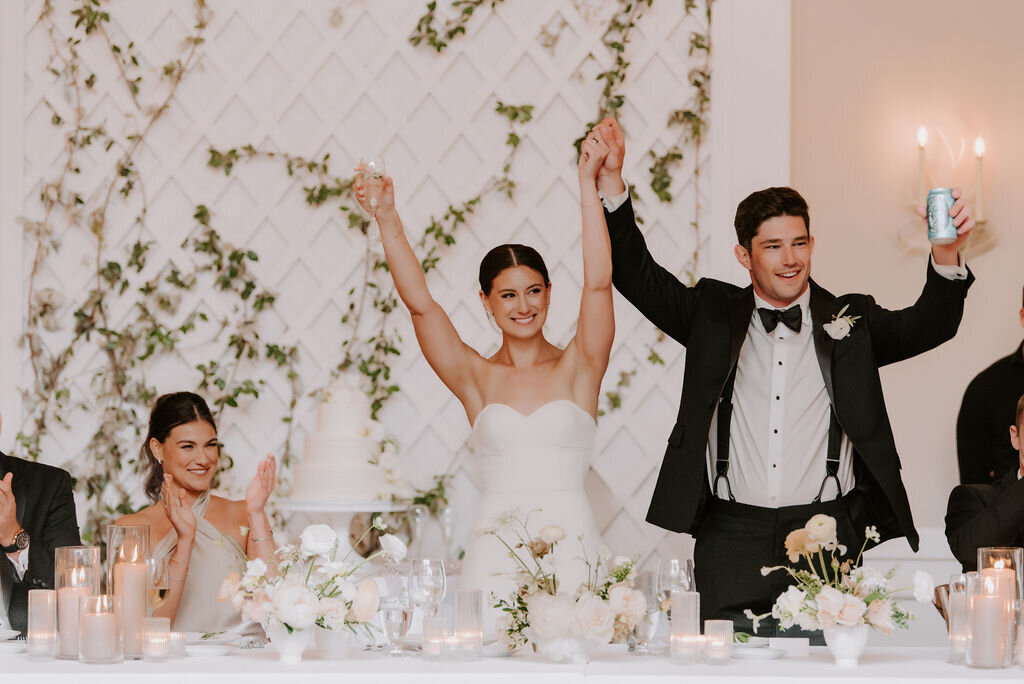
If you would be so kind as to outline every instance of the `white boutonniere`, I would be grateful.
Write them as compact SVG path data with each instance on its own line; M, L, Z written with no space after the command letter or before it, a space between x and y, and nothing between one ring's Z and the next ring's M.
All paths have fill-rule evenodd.
M844 315L849 306L847 303L838 313L834 315L831 322L823 325L824 330L833 340L841 340L848 336L855 322L861 316L856 316Z

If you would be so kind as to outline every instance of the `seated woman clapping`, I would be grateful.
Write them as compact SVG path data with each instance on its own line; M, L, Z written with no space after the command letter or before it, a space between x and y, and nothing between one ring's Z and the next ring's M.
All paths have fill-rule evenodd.
M154 559L167 558L168 591L164 602L154 610L154 615L169 617L175 631L248 631L241 614L228 603L218 601L217 594L223 580L230 572L244 569L246 558L262 558L270 564L274 549L273 533L263 508L274 488L277 462L272 454L262 460L243 500L232 501L210 494L210 487L217 469L219 450L215 421L204 399L190 391L161 395L154 404L149 421L149 430L141 451L150 466L145 492L153 504L134 514L124 516L116 522L123 525L149 525Z

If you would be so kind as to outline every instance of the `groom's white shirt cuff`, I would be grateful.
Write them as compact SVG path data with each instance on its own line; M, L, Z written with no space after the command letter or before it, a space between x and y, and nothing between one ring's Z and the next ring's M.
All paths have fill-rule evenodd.
M950 280L962 280L967 278L968 272L965 265L964 258L962 253L958 253L958 265L939 265L934 262L934 258L930 255L929 257L931 265L940 276ZM628 187L622 194L610 198L600 191L598 193L604 207L610 214L622 206L629 197Z
M623 193L615 197L610 198L600 191L598 193L604 207L610 214L622 206L629 197L628 187Z

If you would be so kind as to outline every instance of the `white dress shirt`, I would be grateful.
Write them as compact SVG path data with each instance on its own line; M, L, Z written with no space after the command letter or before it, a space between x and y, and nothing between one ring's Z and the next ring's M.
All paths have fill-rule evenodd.
M830 402L813 345L809 287L792 303L801 305L802 325L797 334L780 322L772 333L766 332L756 308L774 308L755 294L755 306L737 364L730 431L729 485L737 502L772 508L811 503L818 494L826 475L827 439L830 416ZM852 463L852 446L844 431L841 439L838 478L844 495L855 485ZM716 473L718 411L716 407L709 432L707 456L709 484L713 484ZM931 264L939 275L948 279L965 279L968 274L961 254L955 266ZM612 199L599 192L604 207L611 213L619 208L629 196L628 190ZM840 493L833 478L829 478L821 492L821 501L834 500ZM728 498L725 482L720 481L716 496Z
M17 561L11 560L9 556L6 559L0 556L0 562L8 562L12 564L17 577L19 581L23 578L28 566L29 552L29 548L27 547L21 551ZM0 630L11 629L11 626L4 601L0 600Z

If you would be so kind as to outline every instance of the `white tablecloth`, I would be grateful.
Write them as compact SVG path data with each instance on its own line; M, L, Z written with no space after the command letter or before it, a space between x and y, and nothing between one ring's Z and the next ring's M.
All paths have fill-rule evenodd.
M220 684L336 682L379 684L517 683L558 684L594 682L602 684L669 681L685 678L687 682L731 683L784 684L820 682L832 679L853 683L887 684L912 680L945 683L1024 679L1024 671L1019 666L1000 670L984 670L946 663L945 648L869 648L855 669L836 669L826 648L816 646L806 658L787 656L775 661L735 661L726 665L678 665L661 656L633 656L612 645L592 654L590 663L583 665L549 663L533 655L518 655L506 658L484 658L467 662L428 662L419 657L388 659L377 653L359 652L345 661L325 661L309 657L297 666L280 665L271 649L238 651L221 658L190 658L159 663L135 661L109 666L83 665L73 661L31 661L24 654L4 656L0 663L1 681L22 684L50 683L65 684L117 684L212 683Z

